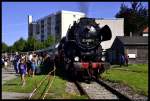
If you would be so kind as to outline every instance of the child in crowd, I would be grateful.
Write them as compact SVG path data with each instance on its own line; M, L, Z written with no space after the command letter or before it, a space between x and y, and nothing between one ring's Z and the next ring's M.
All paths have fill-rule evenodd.
M21 77L22 85L23 87L25 84L25 76L27 72L27 67L26 66L25 59L21 59L19 65L19 72Z

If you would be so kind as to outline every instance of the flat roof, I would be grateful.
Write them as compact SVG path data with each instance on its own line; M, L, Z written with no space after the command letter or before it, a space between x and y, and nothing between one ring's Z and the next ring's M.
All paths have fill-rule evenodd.
M94 18L97 20L124 20L124 18Z
M129 36L118 36L115 38L117 38L125 45L148 45L148 37L138 36L131 36L133 37Z
M70 13L75 14L84 15L86 14L82 12L72 11L61 10L57 12L54 14L63 13Z

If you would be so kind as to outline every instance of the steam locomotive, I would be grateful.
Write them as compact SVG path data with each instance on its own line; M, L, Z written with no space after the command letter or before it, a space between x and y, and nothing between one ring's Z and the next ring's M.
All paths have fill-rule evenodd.
M107 66L105 61L103 61L102 56L102 49L103 51L101 44L102 41L106 41L111 39L112 35L111 31L108 25L103 26L105 27L100 28L98 24L96 22L94 18L80 18L78 23L75 21L73 25L70 27L68 29L67 35L63 38L62 38L58 47L59 60L60 61L55 64L61 64L61 66L65 68L65 70L69 75L71 78L76 79L83 79L90 80L92 76L98 77L105 69L106 67Z

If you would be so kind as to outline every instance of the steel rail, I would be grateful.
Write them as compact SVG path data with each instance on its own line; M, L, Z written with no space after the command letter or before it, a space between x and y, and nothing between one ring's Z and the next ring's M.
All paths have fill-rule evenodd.
M54 66L54 72L53 70L54 74L54 75L53 79L49 85L48 88L44 94L43 98L41 99L45 99L46 95L47 95L50 88L55 78L55 72L56 68ZM50 82L50 79L49 80Z
M112 93L116 95L120 100L131 101L132 101L130 98L124 95L113 88L111 87L107 84L101 80L99 79L93 78L96 82L104 87Z
M44 82L50 75L51 73L55 71L55 67L53 70L49 72L46 76L38 85L32 92L29 97L30 100L31 98L37 90Z
M74 82L78 89L81 95L85 95L90 99L89 95L87 93L83 88L78 81L74 81Z

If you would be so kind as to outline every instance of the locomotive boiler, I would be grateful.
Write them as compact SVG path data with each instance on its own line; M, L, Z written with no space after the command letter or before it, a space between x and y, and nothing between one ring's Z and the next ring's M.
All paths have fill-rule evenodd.
M67 35L63 38L62 38L58 47L59 59L59 63L60 63L62 67L64 67L69 76L74 79L81 79L90 80L92 76L98 77L105 69L106 64L102 59L102 48L101 43L102 41L106 41L111 39L112 35L111 31L108 25L103 26L105 27L100 28L98 24L96 23L94 18L80 18L79 22L74 22L74 24L70 27L68 29Z

